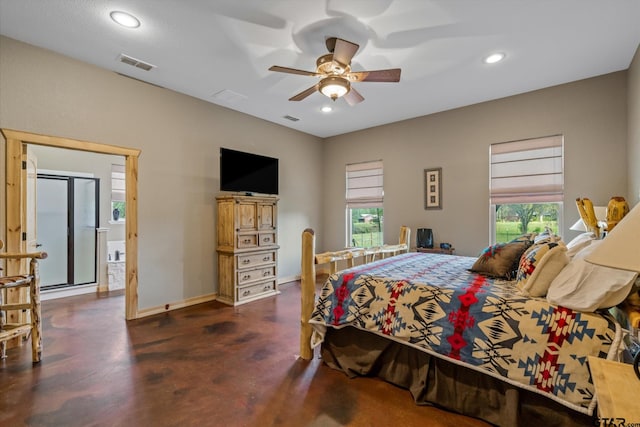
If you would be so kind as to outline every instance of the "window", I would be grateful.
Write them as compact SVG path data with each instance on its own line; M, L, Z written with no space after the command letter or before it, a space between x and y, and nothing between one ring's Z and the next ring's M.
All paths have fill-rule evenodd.
M124 165L118 165L112 164L111 173L111 201L112 221L121 222L125 221L126 215L125 180L125 172Z
M378 246L383 244L383 165L381 160L346 165L346 196L347 218L346 222L347 228L347 246L366 247Z
M490 147L490 213L491 243L506 242L523 233L544 231L547 227L557 234L561 227L564 190L563 163L563 136L558 135L547 137L493 144Z

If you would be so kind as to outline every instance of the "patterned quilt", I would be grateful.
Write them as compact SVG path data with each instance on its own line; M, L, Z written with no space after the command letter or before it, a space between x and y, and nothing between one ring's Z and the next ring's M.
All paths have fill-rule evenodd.
M349 325L376 333L418 348L428 353L488 374L512 384L547 396L574 410L591 415L595 407L594 390L588 369L587 356L592 355L611 359L617 354L621 341L621 329L609 313L585 313L551 305L544 299L526 297L519 293L512 282L496 280L468 271L475 259L459 256L417 253L409 253L352 268L330 276L320 294L310 321L314 329L312 340L313 348L321 343L327 327L339 328Z

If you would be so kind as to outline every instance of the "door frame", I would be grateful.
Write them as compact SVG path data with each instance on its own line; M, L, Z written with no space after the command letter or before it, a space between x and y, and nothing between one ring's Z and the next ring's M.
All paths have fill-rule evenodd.
M26 250L26 244L22 239L22 233L25 229L24 222L24 212L26 201L26 189L24 185L22 162L23 145L31 144L113 155L125 156L125 170L127 218L125 225L125 248L127 255L125 262L126 273L125 286L125 316L127 320L136 319L138 315L138 210L137 202L138 196L138 158L142 150L67 138L44 135L2 128L0 131L6 140L6 173L5 177L6 195L6 222L5 226L6 248L7 252L22 252ZM14 262L6 262L7 274L19 274L20 264Z
M67 237L67 269L65 283L42 285L43 277L40 273L41 285L41 290L49 290L96 283L98 279L97 240L97 233L95 233L94 248L94 273L93 280L89 282L76 283L75 272L76 251L75 244L75 224L76 220L74 210L76 203L75 195L74 191L78 180L93 181L95 189L93 203L95 206L95 214L93 220L96 224L94 229L100 228L100 179L92 176L77 176L60 174L42 173L38 173L36 180L38 185L36 187L40 184L39 180L51 180L64 181L66 184L65 189L67 197L66 209L66 216L68 228ZM36 210L36 215L40 207ZM73 218L73 222L68 220ZM49 257L53 254L49 253Z

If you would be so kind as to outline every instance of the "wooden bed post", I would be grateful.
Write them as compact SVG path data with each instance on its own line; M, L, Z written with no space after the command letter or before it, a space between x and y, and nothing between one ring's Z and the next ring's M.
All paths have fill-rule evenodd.
M310 361L313 357L313 350L310 345L312 332L312 328L309 323L315 304L316 270L316 265L329 264L331 274L338 272L340 263L348 268L355 266L355 258L363 258L364 263L375 261L377 254L381 257L392 256L409 251L411 229L402 225L400 232L398 244L381 246L372 248L350 248L332 252L315 253L315 232L309 228L305 229L302 234L301 277L301 323L300 346L300 358Z
M313 350L310 345L312 330L309 320L313 311L315 296L316 275L315 268L315 235L313 229L307 228L302 233L301 277L301 323L300 346L300 357L305 360L311 360L313 357Z
M401 253L405 253L409 252L410 248L410 242L411 230L408 226L403 225L400 230L399 241L399 245L406 245L406 249L402 251L401 252Z

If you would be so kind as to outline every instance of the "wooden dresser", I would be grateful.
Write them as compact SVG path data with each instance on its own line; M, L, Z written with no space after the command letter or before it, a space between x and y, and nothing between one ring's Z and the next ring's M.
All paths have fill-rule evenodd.
M277 283L277 254L279 247L277 243L277 197L261 196L221 195L217 197L217 247L218 263L219 301L231 305L238 305L279 293Z

